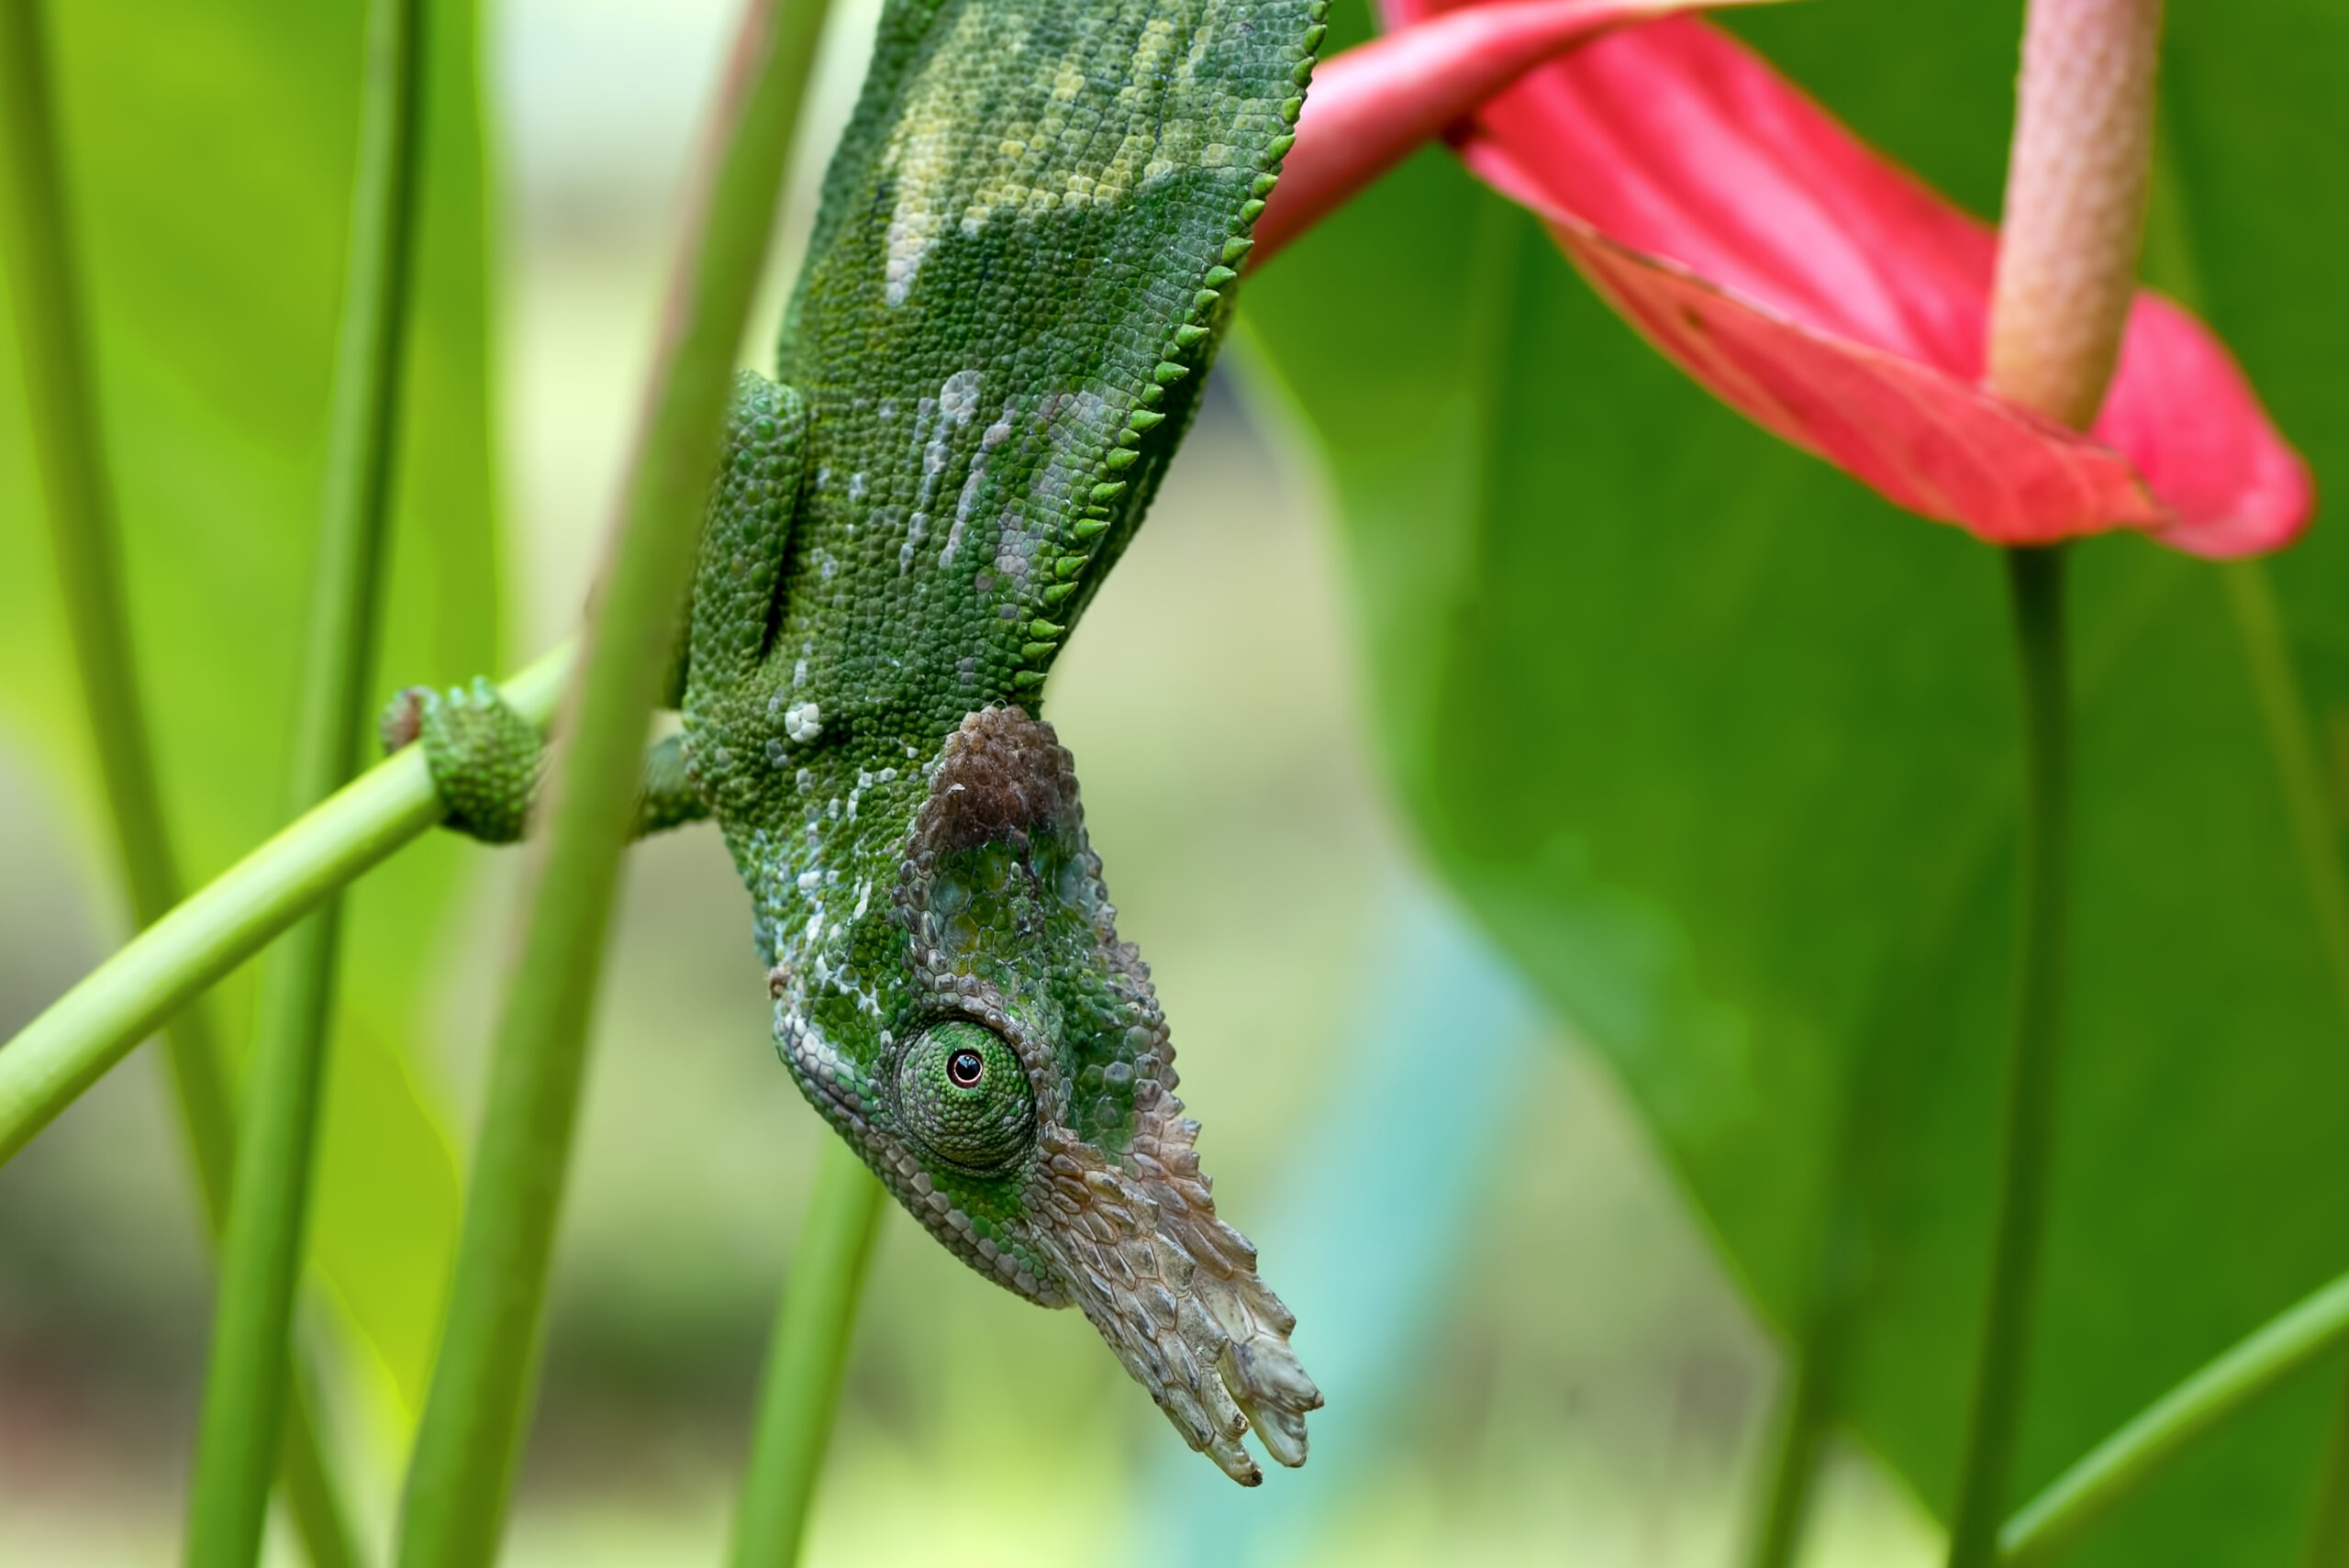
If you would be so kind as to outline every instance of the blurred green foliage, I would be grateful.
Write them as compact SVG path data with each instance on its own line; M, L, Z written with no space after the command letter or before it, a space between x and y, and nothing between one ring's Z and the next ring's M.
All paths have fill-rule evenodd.
M1930 1503L1947 1487L1987 1248L1994 1070L2007 999L2014 763L2010 661L1990 553L1891 511L1706 402L1590 299L1531 222L1431 153L1247 289L1247 319L1337 478L1369 667L1375 730L1414 824L1486 927L1611 1058L1754 1301L1789 1321L1824 1275L1844 1340L1842 1407ZM2341 1265L2349 1062L2221 586L2211 570L2128 539L2082 550L2079 979L2046 1310L2021 1487L2050 1476L2145 1400ZM87 0L54 8L108 428L158 746L192 878L212 873L279 817L353 144L358 7ZM1244 1225L1338 1057L1319 1000L1351 976L1356 905L1385 839L1358 817L1341 758L1305 766L1297 733L1338 726L1287 561L1241 594L1226 580L1240 523L1192 544L1167 507L1090 622L1054 712L1087 762L1088 806L1145 949L1157 962L1235 1212ZM552 1459L636 1482L679 1445L661 1417L738 1407L796 1178L817 1135L761 1046L738 895L715 846L656 852L583 1162L569 1309L557 1315ZM1603 1464L1647 1463L1628 1426L1573 1425L1589 1366L1669 1361L1641 1248L1670 1232L1658 1214L1595 1239L1562 1238L1596 1189L1640 1162L1532 1095L1446 1333L1383 1442L1388 1530L1452 1540ZM2349 182L2349 17L2321 0L2174 0L2164 120L2170 173L2150 266L2182 284L2237 349L2286 429L2327 478L2349 436L2349 319L2329 292ZM1033 1509L1076 1492L1108 1520L1127 1457L1164 1439L1080 1325L996 1299L915 1236L886 1239L868 1348L853 1374L838 1540L1039 1541ZM356 901L317 1235L326 1275L409 1401L419 1392L458 1207L420 1007L460 851L424 844L368 881ZM467 0L437 7L421 311L384 685L497 666L480 140ZM1995 210L2019 6L1819 6L1741 25L1860 129L1979 212ZM2117 1523L2095 1562L2280 1562L2292 1547L2339 1369L2313 1374ZM0 717L55 770L54 797L95 810L12 374L0 375ZM2320 736L2349 734L2348 547L2325 526L2272 570ZM1148 659L1111 658L1152 614L1193 616ZM1303 692L1296 710L1250 717L1240 693ZM731 1462L688 1445L677 1467L696 1478ZM658 855L696 855L695 875L667 886ZM1661 1373L1613 1400L1652 1413Z
M198 7L140 0L51 6L68 172L95 338L105 433L120 500L137 651L167 799L192 884L214 874L279 824L306 606L356 139L361 8L244 1ZM460 1194L454 1156L419 1040L418 991L453 885L454 847L431 844L370 879L352 901L313 1238L314 1261L409 1410L427 1371ZM484 196L473 0L439 0L431 8L421 259L402 446L383 684L453 680L496 664L497 580L490 452ZM12 370L0 386L0 711L87 813L99 809L22 429L24 388ZM227 992L239 1041L250 987ZM92 857L103 860L101 824L87 820ZM14 362L13 344L0 322L0 361Z
M1339 496L1386 760L1419 832L1495 937L1612 1059L1759 1307L1784 1325L1825 1293L1840 1413L1938 1509L1954 1482L1987 1253L1998 1066L2009 1004L2018 753L2013 666L1994 554L1954 530L1913 519L1719 408L1598 306L1531 220L1427 154L1251 284L1246 319L1326 452ZM2079 838L2075 962L2057 1178L2018 1501L2183 1374L2349 1262L2349 1025L2326 967L2237 628L2218 571L2130 538L2076 550ZM2321 477L2349 459L2349 320L2335 286L2349 159L2349 16L2333 5L2181 0L2170 9L2163 269L2187 280ZM1741 29L1868 137L1981 213L1997 211L2021 6L1933 0L1905 6L1797 7L1741 18ZM2081 1561L2133 1564L2284 1562L2296 1548L2341 1366L2332 1360L2132 1506ZM2325 526L2270 570L2319 731L2349 722L2349 542Z

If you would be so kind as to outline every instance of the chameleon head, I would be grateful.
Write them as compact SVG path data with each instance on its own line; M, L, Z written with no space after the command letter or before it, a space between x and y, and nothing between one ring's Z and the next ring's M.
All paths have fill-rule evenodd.
M1071 760L1048 726L1008 706L970 714L936 759L901 851L893 908L860 938L849 931L779 987L777 1040L803 1090L852 1142L910 1212L976 1270L1041 1305L1077 1305L1189 1443L1245 1485L1262 1479L1241 1438L1252 1425L1274 1459L1296 1466L1307 1457L1306 1417L1322 1399L1288 1346L1295 1318L1257 1275L1252 1245L1218 1217L1193 1145L1199 1125L1183 1115L1169 1038L1143 962L1116 933L1097 861L1086 841Z

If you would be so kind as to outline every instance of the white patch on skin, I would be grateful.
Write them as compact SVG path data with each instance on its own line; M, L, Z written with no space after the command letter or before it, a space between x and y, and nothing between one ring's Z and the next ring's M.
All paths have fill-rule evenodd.
M796 662L792 684L796 687L805 684L807 673L807 659L802 658Z
M1038 217L1063 207L1107 206L1125 201L1133 191L1186 169L1220 167L1231 161L1232 149L1205 139L1223 119L1203 100L1221 94L1223 83L1208 72L1210 28L1200 26L1181 36L1169 18L1152 18L1105 54L1099 37L1074 39L1064 52L1022 62L1023 88L1006 95L998 83L956 67L981 50L1026 51L1026 39L991 40L983 36L986 7L965 7L951 38L941 39L919 72L907 84L899 118L879 161L880 173L896 193L885 232L885 302L893 308L907 300L930 249L952 221L963 235L975 236L996 218ZM1113 149L1096 145L1105 126L1119 137Z
M964 103L975 91L954 63L977 54L985 17L982 7L965 9L952 38L942 42L910 89L907 99L879 164L884 177L894 181L896 195L886 231L884 301L892 308L907 299L928 250L944 228L956 174L969 158L969 140L987 121L975 104Z
M861 501L865 494L866 486L866 476L861 470L851 473L847 493L849 500L852 503Z
M978 370L967 369L953 373L942 384L939 397L939 407L959 425L966 425L975 411L981 377Z
M940 567L950 567L960 548L970 517L983 488L990 452L1010 437L1017 399L1005 402L999 418L982 432L980 451L974 458L957 503L955 518L940 556Z
M812 700L792 705L784 715L786 736L794 742L804 744L814 740L821 733L822 718L819 705Z
M965 485L955 520L951 526L944 544L940 553L939 563L941 568L950 566L960 548L971 499L983 479L985 462L983 455L974 464Z
M901 306L907 297L926 252L941 228L938 213L919 199L929 194L918 180L909 180L901 184L899 199L886 232L886 257L885 264L885 302L891 307Z

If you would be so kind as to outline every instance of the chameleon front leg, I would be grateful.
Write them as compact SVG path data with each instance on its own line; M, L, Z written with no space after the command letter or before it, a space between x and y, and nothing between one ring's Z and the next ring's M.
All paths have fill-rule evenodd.
M420 743L437 792L449 810L443 826L491 844L512 843L525 837L545 768L546 746L534 728L507 704L493 684L478 677L470 685L443 691L409 687L391 699L378 723L386 751ZM641 837L707 817L709 807L685 766L681 736L671 735L649 748L640 779L632 837Z
M729 415L726 449L706 517L702 566L663 690L663 706L681 707L696 645L696 626L713 619L730 628L752 614L763 625L764 606L749 602L762 582L770 596L797 494L803 426L797 395L748 373L739 382ZM378 723L386 751L420 743L437 790L449 809L446 826L489 843L510 843L524 837L545 769L545 746L535 728L509 706L490 682L478 677L469 685L442 692L413 686L394 696ZM708 817L711 805L689 768L682 736L671 735L648 749L632 836L640 837ZM723 638L713 643L713 656L731 659ZM738 564L755 556L764 569L737 570Z

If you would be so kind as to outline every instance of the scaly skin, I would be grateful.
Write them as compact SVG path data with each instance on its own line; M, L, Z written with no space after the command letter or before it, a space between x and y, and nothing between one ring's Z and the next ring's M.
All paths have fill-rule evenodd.
M715 815L751 896L781 1054L805 1094L930 1231L985 1275L1043 1306L1077 1305L1189 1442L1245 1485L1262 1476L1240 1439L1252 1424L1275 1460L1300 1464L1318 1393L1287 1346L1294 1318L1256 1275L1251 1244L1216 1217L1146 966L1117 935L1067 753L1036 713L1045 675L1065 635L1136 528L1196 407L1253 223L1290 142L1326 0L890 0L858 111L832 161L808 258L782 333L779 386L745 378L695 582L683 698L685 784L648 781L647 823ZM524 788L535 771L509 755L465 756L449 736L496 731L425 718L424 735L452 802ZM484 827L518 828L521 801L473 814Z

